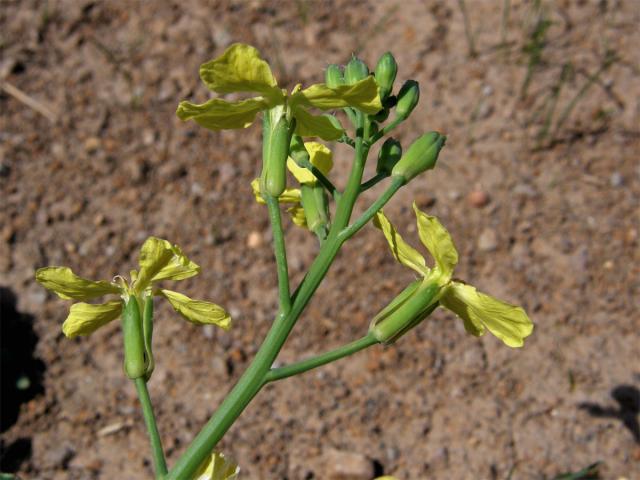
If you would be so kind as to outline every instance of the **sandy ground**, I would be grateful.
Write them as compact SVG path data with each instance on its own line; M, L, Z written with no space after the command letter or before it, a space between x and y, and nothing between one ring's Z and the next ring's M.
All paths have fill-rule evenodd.
M47 293L34 280L35 268L66 264L85 277L107 279L134 268L140 243L151 234L177 242L203 269L203 274L180 285L180 291L225 305L236 319L230 334L185 324L165 305L159 305L154 347L158 366L150 385L170 463L174 462L252 358L277 308L275 272L265 207L254 203L249 184L259 171L260 128L214 133L176 119L174 112L180 99L203 101L211 96L198 80L198 67L236 41L254 44L271 63L282 86L321 82L326 64L346 62L353 51L373 66L382 53L391 49L400 64L399 79L418 79L423 96L419 108L397 135L406 144L426 130L446 131L449 139L437 169L401 191L385 211L417 246L411 201L439 216L454 236L461 259L456 275L492 294L526 307L537 327L523 350L509 350L492 337L470 338L451 314L441 311L390 348L377 347L308 374L265 388L223 440L220 448L237 459L249 479L339 479L337 464L360 464L351 478L364 480L382 472L403 479L545 479L601 461L600 479L640 478L639 246L640 148L640 9L636 0L535 2L466 0L467 32L460 2L448 1L91 1L5 1L0 2L0 196L0 283L2 289L2 469L29 479L138 479L152 476L150 453L133 387L122 374L119 326L115 323L88 338L68 341L59 330L69 304ZM380 233L369 225L346 245L280 356L285 363L349 342L365 332L371 317L413 277L393 260ZM287 222L286 231L293 280L299 282L318 249L314 237ZM335 182L343 186L350 159L347 148L336 144ZM381 191L377 187L364 196L355 210L362 211ZM37 103L40 111L16 97L15 87Z

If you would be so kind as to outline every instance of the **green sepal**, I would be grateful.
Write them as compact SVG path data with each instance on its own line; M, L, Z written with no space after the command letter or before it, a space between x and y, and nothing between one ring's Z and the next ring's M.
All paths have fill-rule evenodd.
M288 120L285 115L283 107L276 107L269 110L265 115L264 127L263 166L260 181L260 186L262 193L276 198L286 189L286 163L289 153L289 145L294 128Z
M122 314L122 326L124 346L124 369L127 376L132 380L144 376L147 368L145 357L145 351L143 330L140 307L138 302L135 296L131 296L126 302Z
M436 283L425 284L424 280L420 279L413 282L406 288L372 320L369 330L379 342L387 344L394 342L432 313L438 305L438 296L440 292L440 286Z
M155 367L155 363L152 350L153 320L154 307L152 294L145 297L143 311L142 322L146 363L145 376L145 382L149 381L153 372Z
M301 185L301 201L304 211L306 219L307 227L310 231L316 232L320 229L327 229L329 222L329 214L328 197L323 186L319 185Z

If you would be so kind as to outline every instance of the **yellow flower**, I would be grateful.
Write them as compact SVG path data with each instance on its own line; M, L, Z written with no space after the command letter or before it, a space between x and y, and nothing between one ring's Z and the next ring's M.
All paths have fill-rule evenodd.
M508 304L478 291L472 286L452 279L453 271L458 261L458 253L448 232L437 219L420 211L414 203L413 207L417 218L417 226L420 239L435 260L435 268L428 268L424 257L404 241L381 210L374 223L384 234L397 261L415 271L423 278L411 285L373 320L371 327L372 331L385 338L379 338L382 342L395 338L407 330L391 332L391 322L396 321L396 325L401 324L404 316L405 324L412 327L428 315L438 304L450 310L463 320L466 331L478 337L485 332L485 328L510 347L522 347L525 338L533 332L533 325L524 310L520 307Z
M267 62L262 59L258 50L249 45L239 43L230 46L221 56L200 66L200 76L205 85L211 90L220 94L239 92L253 92L259 96L239 101L231 102L215 98L199 105L184 101L179 104L177 114L181 120L193 119L200 125L213 130L246 128L253 123L258 112L275 108L285 108L287 119L295 118L295 132L303 137L317 136L325 140L336 140L342 136L343 131L332 124L328 117L321 115L314 115L307 109L316 108L324 111L347 107L354 107L368 114L374 114L382 109L376 82L372 76L351 85L343 85L331 88L324 84L315 84L304 90L298 84L290 94L279 87Z
M87 280L74 274L69 267L47 267L39 269L36 273L36 280L46 288L54 292L61 298L71 300L88 300L110 294L119 295L121 299L100 304L93 304L81 302L72 304L69 315L61 327L66 336L72 338L79 335L87 335L121 315L124 303L132 296L136 297L140 305L144 305L143 300L151 296L161 296L167 299L178 313L191 322L198 324L215 324L226 330L230 327L230 315L221 307L212 303L192 299L180 293L164 289L153 289L152 285L163 280L181 280L197 275L200 271L200 267L186 257L178 246L160 238L150 237L144 242L139 255L139 270L131 271L129 282L119 275L112 282Z
M240 470L240 469L236 463L229 459L223 454L218 452L214 452L202 463L192 480L237 480Z
M293 204L286 211L291 214L293 223L298 226L303 228L307 228L307 221L302 204L302 194L300 188L287 188L278 198L279 203L288 204ZM310 163L326 176L333 167L332 151L325 146L316 142L305 142L304 146L308 153ZM301 185L315 186L318 180L309 169L299 166L290 156L287 161L287 167ZM253 193L257 202L262 204L266 203L262 196L260 189L259 179L257 178L251 182Z

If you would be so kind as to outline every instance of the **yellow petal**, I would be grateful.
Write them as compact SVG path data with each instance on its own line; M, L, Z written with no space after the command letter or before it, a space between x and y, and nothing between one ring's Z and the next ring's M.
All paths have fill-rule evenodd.
M258 112L268 108L268 103L263 99L259 97L236 102L229 102L219 99L212 99L203 104L196 104L186 101L180 103L176 112L178 117L182 120L194 119L199 125L212 130L231 129L239 129L246 128L253 123Z
M118 317L122 311L122 301L114 301L101 304L78 303L71 305L70 314L64 322L62 328L63 332L67 337L72 338L81 335L89 335L99 328Z
M417 226L420 238L422 242L434 258L437 270L440 275L443 284L448 282L451 278L454 269L458 262L458 253L449 232L447 231L436 217L430 216L419 210L414 201L413 206L417 220Z
M430 273L430 269L426 266L424 257L412 247L406 243L384 214L381 209L376 215L374 221L374 225L382 231L388 242L393 255L397 261L406 266L411 268L422 276L426 276Z
M333 167L332 151L324 145L317 142L305 142L304 145L309 155L310 163L326 176ZM313 173L309 169L299 166L290 156L287 161L287 167L300 184L305 184L312 185L316 183L317 179Z
M229 459L223 453L214 452L201 465L193 478L195 480L237 480L240 469L236 463Z
M286 211L291 215L292 222L297 226L303 228L307 228L307 224L306 217L303 207L300 205L296 205L291 207Z
M278 198L279 203L299 203L301 199L301 193L299 189L293 188L286 188L283 192ZM260 187L260 182L258 177L251 182L252 191L256 201L261 204L266 204L266 203L261 194Z
M303 137L319 137L326 141L331 141L336 140L342 137L344 130L340 129L333 125L330 119L323 115L314 115L305 110L303 107L297 107L292 111L296 120L296 126L295 133Z
M46 267L37 270L36 275L36 280L46 288L56 293L60 298L67 299L86 300L109 294L119 294L121 289L117 286L105 281L92 281L75 275L69 267Z
M149 237L144 243L140 251L139 258L139 264L140 268L135 286L137 291L143 291L150 283L167 279L176 280L180 280L188 278L198 274L200 270L199 266L187 258L182 251L177 245L173 245L166 240L154 237Z
M464 320L467 331L477 336L482 335L485 326L494 335L510 347L522 347L525 338L531 334L534 326L524 310L520 307L509 304L477 291L474 287L458 282L452 282L446 290L440 300L441 304Z
M196 324L215 324L226 330L230 329L231 319L228 313L221 307L213 303L198 300L194 300L180 293L164 289L159 291L169 301L176 311L182 315L187 320Z
M209 89L222 94L236 92L256 92L267 95L282 94L277 87L277 83L267 62L261 58L259 51L252 46L238 43L232 45L219 57L204 64L200 68L200 77Z
M308 107L314 107L323 110L328 110L347 107L354 107L368 114L374 114L380 111L382 107L378 91L378 87L372 75L352 85L341 85L334 88L330 88L325 84L315 84L306 89L292 95L291 100L291 105L302 105Z

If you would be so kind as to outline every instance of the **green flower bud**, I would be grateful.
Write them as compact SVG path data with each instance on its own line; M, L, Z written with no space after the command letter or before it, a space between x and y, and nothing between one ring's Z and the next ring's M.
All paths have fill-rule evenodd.
M265 114L265 119L263 129L263 167L260 179L260 188L263 193L277 198L286 188L286 163L289 153L289 146L293 129L284 114L282 107L275 107Z
M379 151L376 171L379 174L390 175L393 168L401 158L402 154L402 148L400 142L393 138L388 138L383 144Z
M330 88L335 88L341 85L345 85L345 80L343 76L342 70L340 66L334 64L330 64L327 68L325 74L325 81L326 85Z
M418 324L433 312L438 305L440 286L436 283L425 283L424 279L420 279L413 282L406 288L372 320L369 330L379 342L387 344L392 343Z
M365 79L369 75L369 71L367 65L361 60L354 56L348 63L346 66L344 76L347 84L352 85L361 80Z
M399 176L404 177L406 183L416 176L423 172L433 168L435 165L440 151L443 147L447 138L437 132L430 132L423 135L413 142L409 148L394 167L391 172L391 176Z
M298 134L294 134L291 139L290 144L290 148L289 155L298 165L302 165L304 161L309 161L310 157L308 152L305 147L303 139Z
M152 350L153 320L153 296L149 295L145 299L144 303L142 320L145 354L147 364L145 370L145 381L149 381L155 367L155 363Z
M375 78L378 85L380 98L384 101L392 91L397 72L397 64L394 57L390 52L387 52L382 55L377 64L375 71Z
M415 108L419 100L419 83L413 80L407 80L401 88L397 96L396 113L396 117L403 120L407 118Z
M318 229L327 226L329 222L329 217L328 198L324 188L320 185L307 185L303 184L301 187L301 203L305 214L307 226L310 231L317 232Z
M122 327L124 343L124 369L127 376L131 379L135 379L144 376L147 366L145 359L145 352L143 336L143 331L140 308L137 300L135 296L131 296L125 304L122 315Z

